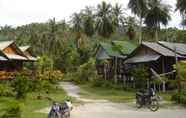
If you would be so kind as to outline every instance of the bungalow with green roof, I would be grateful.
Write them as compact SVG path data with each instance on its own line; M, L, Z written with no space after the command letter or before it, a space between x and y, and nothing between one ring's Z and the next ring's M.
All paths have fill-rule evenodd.
M113 41L109 43L100 43L100 44L97 50L96 56L96 60L97 64L96 65L98 73L99 74L103 76L106 80L123 80L125 77L125 66L124 61L125 59L137 46L127 41Z

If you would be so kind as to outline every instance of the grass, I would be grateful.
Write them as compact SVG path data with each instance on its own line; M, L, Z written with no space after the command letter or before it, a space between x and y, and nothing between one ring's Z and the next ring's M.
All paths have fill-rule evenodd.
M80 93L81 96L86 98L95 99L103 99L108 100L114 102L128 102L134 99L135 99L135 92L131 92L125 91L121 89L112 89L108 88L96 87L91 87L91 85L89 84L85 84L83 85L79 85L82 90Z
M50 107L51 103L46 99L37 99L37 97L40 93L42 96L46 96L52 98L54 100L62 103L64 101L66 94L62 89L59 89L55 91L48 94L47 94L43 92L41 93L37 92L33 92L28 94L26 99L24 100L19 100L18 102L20 103L22 112L22 118L46 118L47 116L48 115L44 113L40 113L36 112L36 111L46 107ZM4 112L4 109L8 107L6 106L11 103L9 102L18 101L16 100L12 97L0 97L0 114L1 116Z
M113 102L127 102L131 101L135 99L135 93L137 92L133 91L126 91L122 89L105 88L101 87L92 87L91 84L81 84L83 85L79 85L82 90L80 93L81 96L86 98L95 99L104 99L109 100ZM156 93L163 98L163 101L166 101L171 102L171 98L174 93L173 91L169 91L165 93Z

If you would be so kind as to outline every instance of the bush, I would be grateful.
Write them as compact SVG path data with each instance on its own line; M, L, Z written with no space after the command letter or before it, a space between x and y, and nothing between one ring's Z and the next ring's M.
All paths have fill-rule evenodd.
M46 71L44 73L40 73L37 78L40 80L49 80L51 83L56 84L57 82L58 81L63 79L64 77L64 75L61 71L57 70L50 70Z
M2 118L21 118L21 110L20 105L16 102L14 103L9 104L9 106L6 110L4 114L3 113Z
M148 76L149 77L148 73L147 68L137 68L129 72L131 73L131 74L134 78L135 84L135 88L146 88L146 85L148 78L149 80Z
M42 90L46 90L49 91L54 89L55 88L53 84L50 83L50 81L44 80L42 80L41 83L41 88Z
M14 96L14 93L11 87L7 84L0 84L0 96L4 96L9 97L10 96Z
M173 100L171 101L174 101L178 103L186 105L186 91L182 92L180 94L178 93L174 94L171 99Z
M29 90L29 82L30 80L25 76L21 75L17 75L15 79L16 80L13 80L12 86L14 91L16 92L16 98L18 99L27 97L26 96L26 94Z
M76 73L74 78L80 79L75 81L85 82L83 81L89 81L89 82L93 81L98 78L99 78L97 74L95 63L95 60L91 58L90 58L88 62L81 65L80 66L78 69L78 71Z
M102 79L94 79L96 80L92 81L91 85L93 86L91 87L102 87L105 81Z

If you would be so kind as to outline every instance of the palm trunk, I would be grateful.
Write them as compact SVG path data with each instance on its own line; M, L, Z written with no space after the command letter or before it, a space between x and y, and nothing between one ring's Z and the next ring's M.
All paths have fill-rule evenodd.
M139 36L140 34L139 39L139 44L143 43L142 42L142 16L140 16L140 32Z
M158 28L156 28L155 35L155 41L158 42Z

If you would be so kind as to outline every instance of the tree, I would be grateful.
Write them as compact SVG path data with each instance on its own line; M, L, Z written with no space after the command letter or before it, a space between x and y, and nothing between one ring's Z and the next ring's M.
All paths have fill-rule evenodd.
M28 78L22 75L17 75L15 80L13 81L12 86L14 90L16 93L16 98L18 99L25 98L27 93L29 90L29 82Z
M167 25L169 20L171 20L170 13L169 15L170 7L171 6L162 3L161 0L151 0L149 3L149 5L150 9L149 9L145 18L145 23L147 26L148 27L155 30L155 40L158 41L158 31L160 28L160 24L162 24L166 26Z
M139 26L137 24L137 20L133 17L128 17L125 19L126 29L126 33L129 39L131 40L135 39L137 26Z
M148 9L147 4L147 0L129 0L128 7L131 9L132 13L133 13L139 17L140 19L140 32L139 43L143 42L142 41L142 30L143 18L144 18L146 14Z
M84 32L87 36L92 37L94 35L95 31L95 20L94 19L95 17L93 13L93 8L89 7L87 7L83 10L82 11L82 15L83 29Z
M186 62L184 61L179 61L181 62L177 62L174 66L175 70L176 68L177 74L175 82L177 86L178 89L178 93L181 93L182 91L182 90L186 84L185 81L186 83L185 75L186 77L186 68L185 70L186 66Z
M185 21L186 15L186 1L184 0L177 0L176 6L176 10L175 8L176 12L178 9L182 17L182 21ZM183 24L183 26L184 26L184 25Z
M76 47L79 48L80 48L80 47L82 40L83 25L82 18L82 14L80 13L74 13L72 17L72 20L71 21L73 26L72 27L74 34L75 32L76 38L75 36L76 42Z
M117 3L116 3L114 7L112 9L113 23L113 25L117 28L122 24L123 26L124 22L124 18L125 19L123 15L123 10L122 5L121 5Z
M114 27L112 23L112 13L111 15L112 8L111 4L107 4L106 2L103 2L97 6L96 21L96 29L99 35L105 38L109 38L114 31Z

